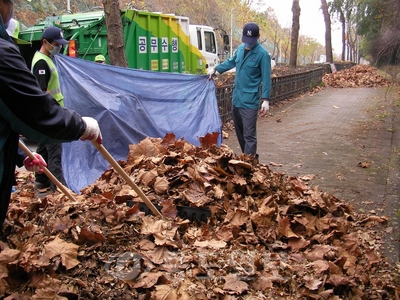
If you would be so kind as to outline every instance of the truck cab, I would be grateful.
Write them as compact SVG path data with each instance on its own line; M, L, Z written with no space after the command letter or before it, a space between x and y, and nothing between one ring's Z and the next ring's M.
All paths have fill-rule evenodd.
M214 67L220 63L219 58L217 53L218 53L216 37L214 29L212 27L200 25L190 25L190 43L194 46L201 52L204 57L206 61L206 69Z

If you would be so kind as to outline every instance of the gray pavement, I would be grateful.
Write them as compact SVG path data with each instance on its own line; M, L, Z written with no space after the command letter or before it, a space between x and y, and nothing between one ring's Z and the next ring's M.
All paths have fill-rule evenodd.
M389 223L383 235L385 247L384 251L389 260L395 263L400 260L399 239L399 218L396 213L400 208L399 204L400 190L400 98L398 92L394 87L386 88L349 88L341 89L329 87L314 94L302 96L282 104L273 105L267 116L259 119L257 126L258 134L258 152L260 156L260 163L268 165L275 172L284 172L289 176L315 175L314 179L309 182L310 187L318 186L319 190L327 192L352 205L358 213L366 213L389 217ZM222 142L239 154L240 150L234 131L228 131L230 137Z

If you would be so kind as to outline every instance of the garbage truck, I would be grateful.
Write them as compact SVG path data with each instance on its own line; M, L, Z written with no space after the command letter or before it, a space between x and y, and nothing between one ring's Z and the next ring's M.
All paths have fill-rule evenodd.
M123 36L128 67L137 69L167 72L197 74L204 74L208 68L218 65L219 61L216 35L214 29L208 26L191 24L188 17L152 12L130 9L121 11ZM21 52L29 68L34 53L40 48L40 43L43 30L49 26L57 26L63 30L64 38L69 40L69 44L64 48L63 53L70 56L92 61L99 54L104 55L109 64L107 37L107 31L104 10L88 12L47 17L44 21L24 30L19 33L19 39L31 42L29 46L20 45Z

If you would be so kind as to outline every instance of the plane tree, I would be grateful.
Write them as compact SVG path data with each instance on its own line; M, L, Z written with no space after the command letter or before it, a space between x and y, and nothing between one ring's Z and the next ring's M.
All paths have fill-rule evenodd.
M318 61L320 56L324 51L323 46L314 38L302 35L299 39L299 45L298 49L299 49L298 61L302 63L303 64L307 64L315 62L313 61Z
M341 59L342 61L346 60L346 51L347 53L347 59L352 61L357 58L356 52L358 51L357 46L357 36L355 32L355 16L357 0L333 0L328 4L330 12L332 16L337 16L341 24L341 32L342 46Z
M292 24L291 39L290 58L289 63L290 67L295 67L297 66L298 46L299 37L300 25L300 17L301 9L299 4L299 0L293 0L292 7Z
M104 9L105 15L105 19L108 33L107 35L108 53L110 64L123 67L128 67L125 51L124 44L122 25L121 14L118 0L103 0Z
M400 62L400 2L397 0L359 0L357 7L357 33L362 36L363 41L362 46L363 55L370 57L371 62L380 65L388 64L391 65L398 65Z
M325 26L325 41L326 57L326 61L332 63L333 61L332 38L331 37L332 34L331 31L331 20L330 15L328 9L328 5L326 0L321 0L321 7L324 18Z

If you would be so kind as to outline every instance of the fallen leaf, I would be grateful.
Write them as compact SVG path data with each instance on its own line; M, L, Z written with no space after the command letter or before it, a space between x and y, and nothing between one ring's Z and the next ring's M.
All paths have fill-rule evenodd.
M68 270L75 267L80 263L77 259L77 253L79 246L65 241L57 237L52 241L45 245L45 256L51 259L56 256L60 256L62 263L65 267Z
M227 244L223 241L211 240L208 240L204 241L195 241L194 246L204 248L209 248L220 249L225 248Z
M223 289L226 290L234 292L239 295L248 290L249 288L248 284L245 282L238 279L236 274L230 274L226 276L224 276L225 283Z
M310 290L315 291L313 290L318 290L320 286L321 286L323 282L321 280L315 279L307 275L304 278L306 283L305 286Z

